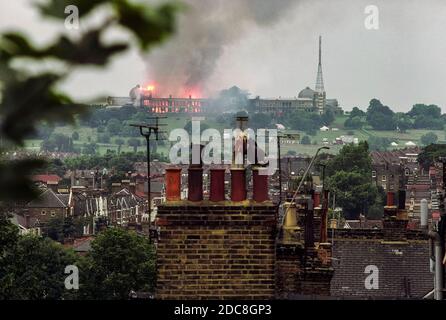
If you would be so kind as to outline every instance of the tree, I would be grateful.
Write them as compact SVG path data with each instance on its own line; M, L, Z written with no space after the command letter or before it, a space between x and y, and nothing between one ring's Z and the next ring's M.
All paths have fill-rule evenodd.
M440 118L433 118L432 116L420 115L415 118L415 120L413 126L416 129L430 129L443 130L444 126L443 120Z
M412 108L407 114L408 116L413 117L424 116L438 119L441 115L441 108L436 105L415 104Z
M78 141L80 138L79 133L76 131L74 131L71 136L72 140L74 141Z
M90 278L85 284L84 290L88 292L91 298L96 299L128 299L130 291L154 291L156 269L155 268L155 252L153 247L145 237L138 235L134 232L125 230L121 228L109 228L99 234L91 244L92 248L90 256L91 261Z
M386 149L390 146L391 142L389 139L390 138L382 137L370 136L368 139L369 150L383 151L388 150Z
M111 140L110 137L110 135L106 134L99 133L97 137L97 141L98 143L109 144Z
M141 146L141 141L139 139L133 138L132 139L128 139L127 143L128 143L129 146L134 148L134 152L136 153L139 146Z
M328 178L327 182L329 190L335 194L336 198L336 203L343 208L344 215L348 218L357 218L360 213L367 213L369 207L375 204L382 205L383 198L377 187L373 185L371 175L371 159L368 150L368 143L362 141L357 145L346 145L342 148L337 156L328 161L326 170Z
M422 165L424 169L428 170L430 166L432 166L433 165L435 161L437 161L439 157L446 157L446 145L444 144L430 144L423 148L421 153L419 153L417 161Z
M434 133L432 132L428 132L420 138L421 143L426 146L431 144L435 144L438 140L438 136Z
M329 109L321 116L321 117L323 124L327 126L331 124L332 124L335 119L335 115L333 111Z
M396 120L396 124L397 128L399 131L404 133L405 132L409 129L413 127L413 124L410 118L410 117L403 113L399 112L398 114L397 112L395 116Z
M54 152L52 151L65 152L73 152L74 149L73 144L73 139L63 134L57 133L56 134L52 134L49 138L41 142L41 148L43 151L47 151Z
M81 229L80 231L75 224L75 222L71 216L66 217L54 217L49 220L45 225L43 229L46 236L55 241L63 243L66 238L71 238L75 236L79 236L82 235Z
M333 158L328 162L327 167L327 175L332 175L338 171L347 171L345 172L354 171L361 172L369 176L372 170L371 161L368 150L368 143L364 141L360 141L358 145L350 144L343 146L338 155Z
M371 125L373 129L378 130L395 130L396 126L396 121L394 118L394 113L388 106L384 106L380 101L376 99L372 99L367 110L367 122Z
M25 235L17 238L17 242L9 248L6 256L1 258L0 267L0 299L12 299L35 300L45 299L58 300L69 297L71 293L65 289L64 281L67 276L64 272L67 265L76 265L77 258L74 252L64 249L62 245L53 241L48 238L44 238L32 235Z
M120 121L116 119L110 119L107 123L107 130L110 135L116 135L120 134L122 125Z
M301 144L305 145L309 145L311 144L311 140L309 136L305 135L306 136L303 136L301 140Z
M366 113L358 108L359 107L354 107L350 113L350 118L357 117L362 118L366 116Z
M104 67L112 57L129 49L128 43L122 41L104 43L103 38L113 28L126 29L141 49L146 52L157 44L167 39L175 30L176 14L182 6L172 2L150 5L128 1L115 1L108 3L102 0L96 1L73 0L69 2L56 0L47 0L35 6L43 16L54 18L62 22L67 18L64 9L68 4L81 8L83 18L86 19L99 8L107 10L105 17L92 27L80 30L75 38L62 33L52 38L51 42L41 46L36 46L20 32L6 32L1 35L0 48L0 120L0 135L5 143L1 147L0 154L4 155L7 149L22 147L26 138L36 133L38 125L43 122L50 124L59 123L74 123L78 114L87 110L86 106L76 102L65 93L60 91L60 83L71 73L76 71L81 66L89 66ZM38 193L30 178L32 171L43 166L45 161L30 158L9 160L2 157L0 161L0 200L32 199ZM44 63L40 72L35 72L34 68L23 68L21 61L33 61L35 65L50 59L65 68L53 68L54 63L47 69Z
M88 155L92 155L96 154L97 150L97 144L95 143L85 143L83 146L82 153Z
M354 117L349 117L344 123L344 127L348 129L358 129L362 128L363 124L360 118L361 117L356 116Z
M116 138L115 140L115 144L118 145L118 154L121 153L122 144L123 146L125 142L124 140L120 138Z

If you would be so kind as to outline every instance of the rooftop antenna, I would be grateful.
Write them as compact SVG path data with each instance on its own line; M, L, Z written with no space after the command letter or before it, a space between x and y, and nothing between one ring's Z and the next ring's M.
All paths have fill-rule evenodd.
M165 132L159 130L161 126L166 126L166 124L160 124L158 120L168 118L166 117L148 117L148 121L155 120L155 123L151 123L147 124L146 123L130 124L130 126L140 128L140 134L146 139L147 157L147 193L148 205L149 227L149 241L151 241L151 233L152 229L151 216L152 211L151 200L151 179L150 162L151 158L150 151L150 143L152 134L154 134L155 138L154 140L156 141L160 140L160 134Z

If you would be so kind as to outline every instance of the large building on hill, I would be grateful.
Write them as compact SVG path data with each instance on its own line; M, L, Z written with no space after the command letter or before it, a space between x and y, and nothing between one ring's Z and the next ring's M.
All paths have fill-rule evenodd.
M300 91L297 97L291 98L260 98L260 96L249 100L250 109L258 112L273 113L280 113L292 111L296 111L315 112L319 114L323 114L329 109L337 114L342 113L342 109L339 106L337 99L327 99L323 79L321 53L321 37L319 37L319 56L318 69L316 81L315 90L307 87Z

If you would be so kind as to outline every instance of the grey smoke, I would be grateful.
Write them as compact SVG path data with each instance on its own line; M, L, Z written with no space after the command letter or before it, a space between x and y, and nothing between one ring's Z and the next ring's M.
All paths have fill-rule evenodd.
M183 95L189 93L184 91L185 88L198 89L203 93L207 90L206 82L213 73L220 58L224 52L226 46L243 38L244 32L250 27L254 26L269 27L280 21L299 0L184 0L188 7L187 11L180 16L177 34L164 45L149 56L148 81L155 81L158 85L156 91L157 96L170 94Z

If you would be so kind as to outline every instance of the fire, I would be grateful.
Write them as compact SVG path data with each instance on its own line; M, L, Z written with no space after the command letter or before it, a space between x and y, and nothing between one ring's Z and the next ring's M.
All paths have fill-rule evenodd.
M196 88L189 88L185 89L185 96L188 97L190 96L192 99L196 99L201 97L201 93L199 88L195 87Z
M146 91L154 91L155 90L155 86L153 85L147 85L146 89L148 90Z

